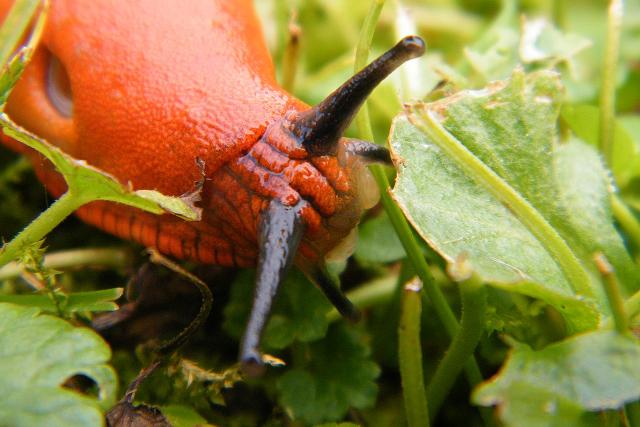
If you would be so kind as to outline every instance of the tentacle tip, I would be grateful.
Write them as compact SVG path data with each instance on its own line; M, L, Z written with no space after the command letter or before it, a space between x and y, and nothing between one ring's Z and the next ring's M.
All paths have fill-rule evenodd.
M258 352L254 352L251 354L242 356L240 363L240 369L243 374L247 377L252 378L258 378L264 375L266 368L261 356Z
M411 35L403 38L398 44L411 58L415 58L421 56L425 53L426 48L426 44L424 40L420 37L415 35Z
M342 314L347 320L353 323L358 323L362 318L362 313L359 309L352 305L350 306L348 310L345 310Z

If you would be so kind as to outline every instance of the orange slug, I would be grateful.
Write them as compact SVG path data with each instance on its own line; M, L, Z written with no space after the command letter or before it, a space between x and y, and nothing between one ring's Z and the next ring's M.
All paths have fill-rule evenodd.
M367 161L388 161L388 151L373 144L341 137L354 115L374 87L402 63L423 53L425 43L417 36L408 36L346 82L312 109L279 87L251 0L90 0L52 0L41 43L8 101L6 112L20 125L56 145L69 154L107 172L136 189L154 189L168 195L179 196L193 191L203 175L201 221L188 222L167 214L158 216L111 202L92 202L76 211L81 219L119 237L131 239L173 257L226 266L257 266L256 292L250 317L241 346L240 359L247 373L261 369L259 341L278 287L289 266L295 262L345 316L356 317L356 310L324 272L324 259L356 226L363 210L371 206ZM29 155L39 178L54 196L61 196L67 188L61 176L41 156L10 141L3 142ZM0 1L0 17L5 16L13 1Z

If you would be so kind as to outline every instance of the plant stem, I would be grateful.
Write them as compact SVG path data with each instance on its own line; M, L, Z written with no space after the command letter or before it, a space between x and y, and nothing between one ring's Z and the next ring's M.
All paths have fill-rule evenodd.
M289 92L293 92L299 61L301 28L294 22L294 16L293 14L288 25L288 35L283 56L282 69L282 87Z
M15 258L17 254L27 246L41 239L68 216L81 206L85 201L67 192L42 213L12 240L0 249L0 268Z
M624 303L617 278L613 268L603 253L597 253L594 257L595 264L603 280L605 291L616 329L620 334L627 335L629 332L629 324L627 316L625 312Z
M558 264L575 293L595 299L596 293L592 287L591 281L586 271L574 253L564 240L538 211L512 187L492 170L484 164L469 150L443 127L430 111L419 111L413 110L409 116L411 122L429 137L443 152L454 160L464 171L468 175L481 185L508 208L521 222L542 244Z
M385 2L385 0L372 0L364 22L361 31L355 54L354 69L356 73L366 65L368 58L376 25ZM374 142L374 138L368 110L368 102L365 102L356 116L355 121L359 134L366 140ZM372 170L379 169L378 173L384 174L384 169L374 164L371 168L375 178L376 173ZM377 177L376 179L382 196L383 190ZM389 187L388 182L384 191Z
M0 28L0 68L5 66L28 25L35 13L36 8L41 4L41 0L22 0L15 2Z
M26 171L31 168L30 162L24 157L19 157L16 161L7 166L4 170L0 172L0 188L4 188L9 182L17 181L19 176Z
M636 402L631 402L625 405L625 413L629 421L628 425L631 427L636 427L640 426L640 401L634 401Z
M458 321L433 277L428 265L423 256L420 248L409 226L400 209L389 194L390 188L385 172L379 165L372 165L371 170L381 191L381 202L399 238L416 273L423 283L424 289L448 335L452 340L460 332L460 326ZM483 380L480 370L473 357L465 366L465 372L472 388Z
M388 300L391 295L395 292L398 279L397 275L394 274L373 280L351 291L347 292L346 296L358 309L366 308ZM334 307L326 315L327 321L332 322L339 320L343 318Z
M376 164L371 167L372 172L381 191L381 202L390 219L395 231L399 238L417 274L423 282L424 290L431 301L437 314L450 337L454 336L458 333L459 325L457 320L440 289L435 282L427 263L417 242L410 227L399 208L392 199L389 193L389 182L383 169Z
M210 313L213 300L212 294L208 286L200 279L196 276L160 254L157 250L149 248L148 251L152 262L163 266L184 277L194 284L200 292L202 299L200 309L194 319L177 335L167 341L163 342L156 350L160 361L166 361L172 353L176 351L185 344L202 325L207 319Z
M600 96L600 132L599 139L600 149L608 165L612 165L613 142L614 136L615 102L615 94L616 78L623 10L623 4L622 0L611 0L609 3L606 41L603 68L603 75Z
M631 296L631 297L627 299L624 305L625 311L628 315L631 320L640 313L640 291L638 291Z
M128 251L124 249L112 248L86 248L84 249L68 250L50 253L44 256L43 267L49 269L62 269L75 268L83 266L94 266L118 268L128 265L130 261L130 255ZM0 269L0 280L4 280L10 278L18 276L23 273L23 269L18 263L10 262Z
M422 289L421 282L417 278L405 285L403 294L399 327L398 332L399 345L398 349L399 363L407 422L409 427L430 426L429 415L422 365L422 354L420 338L421 314L422 309L420 293Z
M385 0L372 0L369 9L362 26L356 51L355 56L354 71L358 71L366 65L370 52L370 48L377 23L381 12L385 2Z
M392 199L389 193L390 185L384 169L379 165L371 165L370 169L380 190L381 196L381 202L416 272L420 278L427 294L431 300L437 313L449 335L453 337L458 332L459 326L456 318L446 301L445 297L435 283L421 250L414 237L410 227L399 208ZM356 62L353 67L356 71L362 68L367 60L367 56L376 22L384 2L380 0L373 1L361 33L361 37L356 54ZM367 113L368 107L365 102L356 118L356 122L360 135L366 140L374 141L372 129Z
M484 331L486 308L486 292L482 282L476 274L472 274L469 267L464 265L453 267L459 270L466 270L462 279L459 283L462 305L462 314L460 331L452 342L444 357L439 364L428 386L428 393L429 411L433 419L462 369L472 355Z
M636 246L640 247L640 223L632 211L624 202L619 195L614 193L610 197L613 216L624 230L627 236L633 241Z
M566 30L567 26L567 0L553 0L553 19L555 24L558 28L562 30Z
M623 335L629 335L629 319L625 311L625 306L620 289L620 285L613 268L605 256L601 253L597 253L593 258L604 283L604 287L616 330ZM628 403L624 405L624 414L627 418L629 426L633 427L640 426L640 402L637 401Z
M387 214L416 273L422 282L424 289L432 304L437 315L450 338L453 339L460 329L458 322L447 302L442 292L435 282L420 248L407 221L398 206L391 197L389 181L382 166L378 165L371 165L370 169L379 188L381 196L381 203ZM365 65L377 18L385 0L373 0L362 30L353 70L357 71ZM355 120L360 134L365 140L374 141L373 134L367 111L367 104L365 102ZM465 366L465 372L469 383L472 388L482 381L482 376L479 368L473 356Z
M594 256L594 260L603 280L605 290L616 330L623 335L630 335L629 324L629 318L626 313L625 308L625 304L620 290L620 286L613 268L606 258L603 253L598 253ZM630 427L640 426L640 404L638 401L625 404L625 415L628 419Z

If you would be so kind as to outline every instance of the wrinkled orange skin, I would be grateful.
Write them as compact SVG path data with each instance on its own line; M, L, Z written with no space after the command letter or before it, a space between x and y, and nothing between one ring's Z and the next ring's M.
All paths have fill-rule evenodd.
M310 159L303 148L282 131L282 123L308 107L281 89L275 81L273 67L251 0L52 0L42 43L10 97L6 111L19 124L78 158L111 174L136 189L155 189L171 196L191 193L203 176L196 159L204 163L204 185L202 191L203 220L188 223L170 215L157 216L115 203L93 202L77 211L83 220L116 235L136 241L176 257L229 266L255 266L257 254L257 230L261 213L273 197L290 206L302 198L309 202L302 215L308 227L298 257L314 263L354 227L361 212L354 195L350 164L341 165L335 157L324 156ZM65 119L50 102L46 89L46 74L51 54L59 59L69 75L73 97L73 116ZM42 182L57 197L67 189L60 175L35 153L27 151ZM12 1L0 1L0 17L6 14Z

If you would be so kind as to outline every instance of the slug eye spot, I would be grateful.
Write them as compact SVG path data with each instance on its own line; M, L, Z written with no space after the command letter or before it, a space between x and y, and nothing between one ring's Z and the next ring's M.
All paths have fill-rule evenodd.
M73 101L69 77L64 66L56 56L50 54L46 77L46 89L48 97L51 103L60 114L69 119L73 113Z

